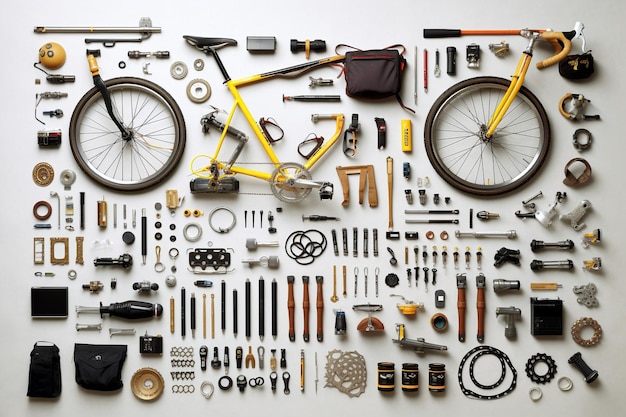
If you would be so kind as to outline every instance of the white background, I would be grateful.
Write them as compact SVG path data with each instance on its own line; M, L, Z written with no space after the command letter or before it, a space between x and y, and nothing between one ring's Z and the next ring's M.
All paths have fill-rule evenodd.
M622 191L624 143L622 137L623 55L619 34L625 10L622 3L604 0L591 3L566 1L505 3L495 1L397 2L249 2L125 2L115 0L97 3L66 1L61 6L45 2L22 1L5 10L0 27L5 52L0 86L4 135L2 224L3 286L1 308L3 337L1 415L126 415L216 412L220 415L289 414L319 415L352 409L354 414L438 413L476 415L486 412L525 416L529 413L614 414L624 405L623 314L623 282L619 258L623 252ZM286 132L286 139L278 147L282 158L301 162L295 146L313 131L328 138L331 132L310 123L309 114L335 112L358 113L362 124L357 158L349 160L336 148L313 171L314 178L334 181L336 194L331 202L320 202L314 194L299 205L285 205L269 195L211 199L188 194L189 162L196 154L212 152L217 134L202 135L199 120L209 106L190 103L184 92L191 77L206 78L214 89L209 104L227 109L231 104L214 61L184 43L182 35L235 37L240 45L223 50L221 56L233 79L304 62L304 55L289 52L289 39L326 39L329 56L340 42L371 50L400 42L407 47L408 69L402 98L418 112L412 116L393 102L361 103L343 96L341 104L282 103L281 94L343 94L344 80L336 80L334 88L309 91L307 79L276 81L244 88L241 92L255 117L274 117ZM539 97L548 112L553 132L551 154L538 178L519 192L487 201L461 194L444 183L430 167L421 142L424 119L434 99L457 81L477 75L510 76L526 41L514 36L423 40L422 28L519 29L526 27L570 30L578 19L585 23L587 42L597 61L593 79L577 83L560 78L555 68L529 71L525 85ZM40 35L32 33L33 26L136 26L141 16L148 16L163 32L140 44L120 44L104 51L99 61L104 79L123 75L144 76L166 88L181 106L187 123L187 147L181 165L166 184L138 195L120 194L93 184L75 165L67 142L69 121L76 102L91 86L82 35ZM215 340L168 332L169 297L174 296L179 304L181 284L200 298L204 290L194 288L182 258L178 260L177 289L165 288L164 275L153 272L155 240L151 240L147 265L140 265L139 242L127 249L121 241L122 225L101 230L96 226L96 201L104 197L111 205L149 211L150 236L154 233L155 202L165 203L165 189L177 189L185 198L182 208L209 210L220 204L232 208L239 219L235 230L224 237L213 234L203 216L204 240L234 250L235 271L223 277L240 295L240 333L235 339L230 328L223 335L218 328ZM425 294L423 282L408 289L405 278L404 247L415 242L386 242L387 212L385 157L394 156L394 210L396 231L420 230L419 245L477 248L483 246L483 269L488 281L485 343L506 351L518 372L517 389L508 397L488 403L464 398L455 377L460 360L476 343L475 277L478 272L474 260L470 269L439 266L438 288L446 290L450 330L437 335L427 322L436 311L432 288ZM172 346L194 346L196 353L202 344L230 348L233 363L235 346L266 347L265 370L241 370L247 377L264 376L267 384L261 389L218 391L207 401L198 393L202 380L216 383L223 371L195 369L195 394L173 394L169 350ZM102 333L76 333L75 323L96 322L97 317L71 315L67 320L37 321L30 319L29 287L36 285L70 286L70 307L136 299L131 283L144 279L159 283L163 289L146 299L165 304L163 319L135 324L105 317ZM80 191L86 192L85 265L35 267L32 263L32 237L44 235L49 256L49 237L69 236L72 249L76 232L32 229L34 202L49 199L50 190L77 198ZM451 197L449 207L461 210L461 229L468 229L468 208L498 212L502 218L486 225L475 219L474 231L517 229L517 241L425 240L426 230L453 232L454 227L407 227L402 211L407 207L402 191L409 187L417 194L416 178L429 176L428 193ZM381 235L379 257L335 257L330 247L311 267L300 267L286 257L283 248L269 248L247 254L245 238L284 241L290 232L316 226L330 238L330 228L377 227ZM84 391L74 383L73 343L128 343L129 354L123 371L124 389L112 395ZM604 232L602 245L585 250L579 245L581 234L558 220L549 230L533 220L522 221L513 216L523 200L541 190L545 196L536 203L546 208L557 191L567 191L568 199L558 208L565 214L585 198L593 203L585 232L598 227ZM243 336L243 288L246 277L255 282L261 274L265 277L267 297L272 277L279 281L279 336L259 341L255 318L250 341ZM29 352L37 340L53 341L61 349L63 392L58 400L33 400L26 397ZM564 285L555 295L564 301L564 336L544 339L529 335L529 297L547 295L530 291L529 282L553 282ZM365 357L368 372L366 393L352 399L324 385L325 355L333 349L356 350ZM375 209L357 205L354 179L350 207L343 209L335 165L375 164L380 205ZM324 343L302 341L301 275L324 275ZM567 376L575 383L572 392L560 392L555 381L541 387L545 396L537 403L530 400L527 391L534 385L523 372L527 359L540 351L552 356L558 365L557 377ZM53 90L68 91L69 98L41 103L38 112L61 107L66 115L61 119L46 119L46 128L62 128L65 141L58 151L38 149L35 133L43 127L33 119L34 94ZM580 126L592 131L594 143L584 155L593 167L593 182L577 190L562 185L564 165L579 154L571 145L572 132ZM32 67L39 47L48 40L62 43L69 57L59 72L76 75L77 83L60 86L33 83L44 75ZM569 238L577 242L574 253L548 253L537 256L546 259L573 258L576 271L533 273L528 266L534 256L528 245L532 239L554 241ZM132 374L141 367L155 367L166 379L165 393L153 404L135 399L129 387ZM291 395L272 394L267 380L269 349L287 349L288 370L291 374ZM587 113L601 114L603 120L573 123L558 115L557 100L568 92L582 93L592 101ZM75 170L79 178L69 193L57 181L43 189L31 181L31 169L39 161L49 161L58 173L67 168ZM603 327L603 340L594 348L582 348L572 341L568 330L576 319L593 316ZM407 336L447 345L448 353L417 355L392 343L397 322L407 323ZM353 303L382 303L385 309L376 316L386 325L383 335L362 335L354 328L366 314L351 312ZM467 342L457 342L455 272L468 273ZM522 308L517 341L505 340L503 320L495 317L495 307L512 305ZM383 395L376 390L376 365L380 360L396 363L396 393ZM287 340L286 275L296 275L296 343ZM421 370L419 395L406 395L399 390L401 363L417 362ZM97 256L118 256L126 250L136 257L132 272L94 268L90 262ZM430 362L443 362L447 369L447 391L442 396L428 393L426 372ZM163 334L166 354L156 359L138 354L138 334ZM262 229L243 226L243 210L274 211L277 235L268 235L266 218ZM250 55L245 49L246 36L276 36L278 50L272 55ZM348 297L332 305L332 265L348 267ZM522 267L506 265L497 270L490 264L493 255L502 245L522 250ZM590 310L578 304L572 286L596 283L600 307ZM187 220L179 212L171 219L164 209L163 225L176 224L178 241L171 247L165 227L164 254L174 245L183 254L190 246L180 233ZM396 309L392 292L426 304L415 319L404 319ZM577 350L601 376L589 386L567 360ZM240 266L240 258L278 254L282 264L278 271ZM518 295L495 295L491 288L493 278L520 279L523 289ZM171 60L130 61L125 56L128 49L171 51ZM380 282L380 298L374 298L373 271L378 266L383 276L395 271L402 280L393 291ZM400 152L400 119L412 119L414 150L410 155ZM482 52L481 69L469 70L464 63L465 45L479 42ZM486 357L477 364L479 379L490 384L499 374L499 364ZM374 117L385 117L389 131L387 150L377 151ZM333 335L334 307L347 311L349 331L345 338ZM369 298L364 297L362 271L358 298L353 297L353 267L369 269ZM302 224L300 214L321 214L341 217L341 223ZM457 46L457 76L445 75L445 47ZM186 62L191 72L183 82L169 76L169 65L177 59ZM430 51L429 91L425 93L421 87L422 47ZM486 46L503 39L511 44L512 55L498 60ZM414 46L420 47L418 106L413 103ZM581 270L582 261L601 255L604 269L597 274ZM267 184L241 178L242 192L268 193ZM298 391L300 348L306 355L306 391ZM137 336L109 338L108 327L134 327ZM97 296L79 288L90 280L102 280L106 288ZM433 77L434 49L442 51L442 77ZM389 266L385 246L392 246L400 262L397 268ZM402 179L402 163L409 160L413 169L410 183ZM312 75L333 79L339 70L325 67ZM258 149L251 143L243 157L257 163ZM191 66L195 58L205 59L205 69L197 74ZM315 392L314 354L318 355L319 387ZM55 271L55 278L37 278L35 271ZM70 267L79 271L76 282L66 279ZM540 46L535 53L540 60L552 51ZM108 288L111 277L117 277L118 290ZM117 68L120 60L127 60L127 69ZM219 285L205 293L219 295ZM151 75L141 74L146 61ZM438 208L431 201L423 208ZM110 247L95 244L110 240Z

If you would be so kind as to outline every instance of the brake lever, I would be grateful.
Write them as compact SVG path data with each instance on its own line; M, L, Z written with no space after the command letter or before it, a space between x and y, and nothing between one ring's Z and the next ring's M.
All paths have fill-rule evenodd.
M586 51L586 41L583 32L584 28L584 24L581 22L576 22L574 28L574 32L575 30L576 34L572 40L579 39L583 40L582 41L582 52L585 53Z

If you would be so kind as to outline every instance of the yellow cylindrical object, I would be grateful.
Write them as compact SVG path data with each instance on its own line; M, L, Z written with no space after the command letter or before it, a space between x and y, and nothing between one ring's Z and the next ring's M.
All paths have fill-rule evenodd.
M412 152L412 127L411 120L407 119L403 119L401 122L401 130L402 140L401 147L403 152Z
M107 227L107 223L108 211L107 202L104 200L100 200L97 202L98 226L103 227Z

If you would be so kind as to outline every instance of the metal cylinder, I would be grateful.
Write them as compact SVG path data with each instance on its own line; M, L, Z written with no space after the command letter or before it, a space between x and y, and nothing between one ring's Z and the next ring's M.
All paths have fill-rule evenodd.
M452 46L450 46L446 48L447 56L447 74L450 75L455 75L456 73L456 48Z

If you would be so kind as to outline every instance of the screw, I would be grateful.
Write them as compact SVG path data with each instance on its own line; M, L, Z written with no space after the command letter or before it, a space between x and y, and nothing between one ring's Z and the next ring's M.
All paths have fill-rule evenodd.
M432 284L435 285L436 285L436 280L437 268L433 268L431 269L432 275Z
M423 267L422 269L424 273L424 281L426 289L426 293L428 290L427 285L429 280L428 275L429 268L427 267Z
M54 109L56 110L48 111L44 111L43 114L44 115L52 117L58 117L58 118L62 117L64 113L63 112L61 109Z

